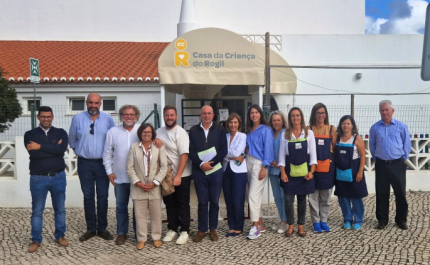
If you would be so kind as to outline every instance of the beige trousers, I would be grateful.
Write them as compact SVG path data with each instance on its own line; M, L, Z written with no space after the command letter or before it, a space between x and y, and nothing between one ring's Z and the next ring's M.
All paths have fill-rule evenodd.
M246 158L247 165L248 187L248 199L250 214L250 218L251 222L257 222L262 215L262 205L263 193L265 185L267 181L268 175L269 170L266 170L266 175L263 180L259 180L259 174L262 167L262 162L256 158L248 154Z
M162 219L161 205L162 199L158 199L152 200L147 199L143 200L133 200L134 209L136 221L136 226L137 242L142 241L147 242L147 232L148 234L147 220L148 208L149 210L151 229L151 236L153 240L160 240L162 233Z

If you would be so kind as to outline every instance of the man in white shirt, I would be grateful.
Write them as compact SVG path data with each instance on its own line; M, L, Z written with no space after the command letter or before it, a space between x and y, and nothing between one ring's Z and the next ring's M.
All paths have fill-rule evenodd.
M103 163L110 182L111 182L114 187L116 202L117 234L116 244L121 245L125 243L129 227L129 219L128 208L130 193L130 181L126 171L127 171L127 158L131 144L139 141L137 134L139 124L136 123L140 116L140 111L135 105L124 105L119 109L120 120L124 123L111 128L107 133L103 155ZM133 227L135 230L135 221L133 212Z
M191 162L188 158L189 148L189 138L187 132L177 124L177 111L175 107L169 105L164 107L163 112L164 121L166 126L158 129L156 132L157 138L154 142L158 146L164 143L166 150L169 165L173 170L175 191L173 194L163 197L163 201L166 206L166 210L169 230L162 241L169 242L175 239L178 235L178 230L180 231L180 235L175 244L185 244L189 238L190 224L190 200L191 166Z

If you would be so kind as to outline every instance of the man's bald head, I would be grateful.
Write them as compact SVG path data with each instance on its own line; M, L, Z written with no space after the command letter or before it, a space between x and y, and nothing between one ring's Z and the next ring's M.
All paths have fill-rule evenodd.
M201 115L200 113L202 124L205 128L209 127L212 122L212 121L214 117L214 112L212 107L208 105L206 105L201 108Z
M99 115L99 110L102 104L100 95L96 93L90 93L87 97L86 103L88 112L91 116L95 116Z

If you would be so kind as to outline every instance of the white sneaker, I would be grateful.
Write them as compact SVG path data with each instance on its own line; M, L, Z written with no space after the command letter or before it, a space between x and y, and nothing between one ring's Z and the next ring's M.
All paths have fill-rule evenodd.
M248 239L253 240L261 236L260 230L256 226L252 226L252 227L247 237Z
M277 231L277 233L282 234L286 232L287 228L286 229L287 224L286 223L282 223L282 221L279 228Z
M181 232L179 237L176 241L176 244L180 245L185 244L186 244L189 238L189 236L187 232L186 231L182 231L184 232Z
M177 239L175 238L179 235L174 231L173 230L169 230L166 234L164 238L163 239L164 242L171 242L172 240Z
M280 220L276 222L275 222L272 227L272 230L276 230L274 231L278 230L279 227L280 229L281 224L282 224Z

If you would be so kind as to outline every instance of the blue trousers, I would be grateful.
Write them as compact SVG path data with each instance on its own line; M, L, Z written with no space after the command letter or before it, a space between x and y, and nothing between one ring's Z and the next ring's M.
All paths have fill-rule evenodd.
M193 174L194 182L198 200L198 230L201 232L206 232L208 229L208 225L210 230L216 230L218 225L219 209L219 201L222 185L223 171L221 169L207 176L203 171L199 170L193 169Z
M91 232L97 231L102 232L107 229L107 216L108 206L109 184L110 182L107 176L102 160L91 160L79 157L78 158L78 171L81 187L84 197L84 204L85 218L87 225L87 230ZM97 193L97 213L96 210L96 205L95 201L96 191Z
M117 228L117 235L127 235L129 230L129 221L128 206L130 198L130 183L125 183L121 184L117 184L114 188L115 195L116 199L116 208ZM136 223L134 211L134 206L133 209L133 224L134 232L136 232Z
M247 173L236 173L232 171L230 167L230 163L228 163L226 170L224 173L222 182L223 190L227 211L228 225L230 230L243 231L245 216L244 211L245 195L247 180Z
M269 174L270 182L272 187L272 191L274 198L276 206L277 206L279 217L283 222L287 222L287 219L285 209L285 205L284 192L280 185L280 181L281 181L278 175L273 175Z
M363 223L364 215L364 206L363 199L361 198L356 198L338 197L339 204L343 213L344 221L345 222L353 223L353 218L354 216L355 223L361 224Z
M32 199L31 234L33 242L42 243L43 214L45 207L48 190L51 194L52 204L55 215L55 230L54 234L56 241L65 235L66 227L66 213L65 209L66 187L67 185L65 172L64 171L52 177L36 175L30 175L30 188Z

